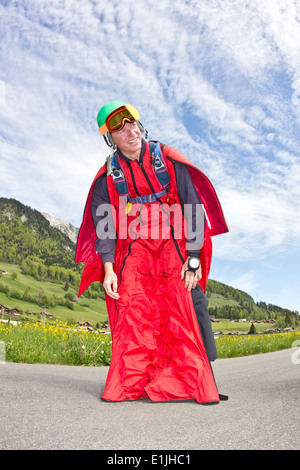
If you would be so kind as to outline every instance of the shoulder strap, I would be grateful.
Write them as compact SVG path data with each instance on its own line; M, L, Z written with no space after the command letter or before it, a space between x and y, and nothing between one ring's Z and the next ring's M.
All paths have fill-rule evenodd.
M120 196L128 196L129 192L126 180L122 169L118 159L117 153L114 153L114 154L108 157L106 161L107 165L107 175L112 176L115 186Z
M166 165L164 159L161 149L165 146L158 141L149 141L151 160L155 175L163 188L167 188L170 183L170 179Z
M149 141L150 152L151 158L151 162L153 167L154 173L162 187L168 191L170 183L170 179L166 165L164 161L163 155L161 150L165 146L158 141ZM112 176L116 188L120 196L129 196L129 192L127 183L116 152L114 154L109 156L106 160L107 168L107 175Z

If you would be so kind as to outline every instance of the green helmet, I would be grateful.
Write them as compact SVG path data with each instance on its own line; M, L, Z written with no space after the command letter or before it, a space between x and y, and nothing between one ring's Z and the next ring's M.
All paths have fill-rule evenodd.
M108 115L120 107L125 106L126 106L126 103L119 101L113 101L104 105L100 110L97 116L97 121L99 129L105 124L105 121Z
M100 110L97 116L97 121L100 133L104 138L106 142L109 146L114 147L114 144L112 139L111 132L113 132L122 126L126 120L132 122L136 120L141 132L147 132L138 119L139 119L139 113L133 106L120 101L113 101L104 105Z
M105 135L108 131L112 132L116 130L124 125L124 120L137 121L139 117L139 113L137 111L133 106L119 101L114 101L108 103L101 108L98 114L97 119L98 125L101 135Z

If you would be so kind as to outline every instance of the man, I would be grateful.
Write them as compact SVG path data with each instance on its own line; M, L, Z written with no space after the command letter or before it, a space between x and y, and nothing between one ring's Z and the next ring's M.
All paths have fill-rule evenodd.
M134 107L122 102L110 102L101 108L97 118L100 131L113 152L98 172L90 189L78 238L76 261L85 263L79 295L94 281L102 281L105 292L112 338L112 358L102 399L113 401L131 400L147 397L154 401L189 399L193 398L200 403L215 403L220 399L210 365L217 356L205 294L212 253L211 236L227 232L228 230L218 198L208 178L191 162L174 148L155 142L146 142L141 136L145 130Z

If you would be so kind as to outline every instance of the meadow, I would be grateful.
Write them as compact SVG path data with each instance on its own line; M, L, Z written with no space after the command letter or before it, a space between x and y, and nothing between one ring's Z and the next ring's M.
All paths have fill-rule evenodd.
M300 340L300 331L298 331L279 333L250 335L230 336L220 336L216 341L218 354L218 358L230 358L272 352L284 349L288 349L292 347L293 343Z
M109 365L111 358L111 334L85 330L78 330L61 321L44 322L23 322L18 325L0 322L0 342L5 345L5 358L0 358L9 362L40 363L73 365L80 366L98 366ZM220 359L270 352L290 348L296 340L300 341L300 330L282 333L232 336L221 336L216 339L218 354Z
M52 322L23 322L18 325L14 325L0 322L0 341L5 342L5 361L12 362L35 363L94 366L109 365L111 357L111 337L109 334L92 332L87 330L76 330L72 328L66 323L59 321Z

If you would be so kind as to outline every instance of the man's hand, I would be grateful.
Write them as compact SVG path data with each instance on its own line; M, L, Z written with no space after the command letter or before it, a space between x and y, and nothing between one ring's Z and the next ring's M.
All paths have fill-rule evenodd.
M185 288L187 288L189 292L190 291L195 288L198 282L202 277L201 264L199 268L195 273L195 274L191 271L187 271L188 267L188 264L189 256L182 267L181 273L181 277L182 281L185 277Z
M105 271L105 275L103 285L105 291L107 295L116 300L120 298L120 296L117 291L118 289L118 281L117 276L114 271L113 268L113 264L110 262L106 262L104 265Z

